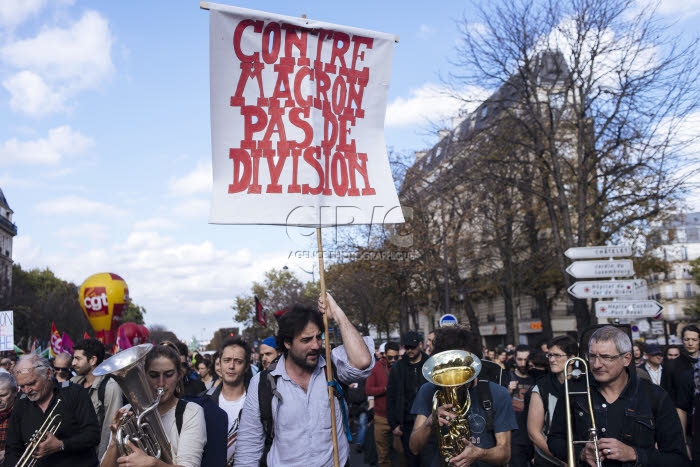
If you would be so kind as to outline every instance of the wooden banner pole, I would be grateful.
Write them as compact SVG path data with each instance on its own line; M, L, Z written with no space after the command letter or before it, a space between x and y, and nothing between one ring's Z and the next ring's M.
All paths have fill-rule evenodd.
M339 467L339 453L337 435L334 393L332 385L328 385L329 404L330 408L333 449L334 466ZM323 254L322 233L321 228L316 228L318 251L319 273L321 296L324 304L326 300L325 272L324 267ZM327 313L323 313L325 344L326 374L328 384L333 381L333 376L331 360L331 350L328 317Z

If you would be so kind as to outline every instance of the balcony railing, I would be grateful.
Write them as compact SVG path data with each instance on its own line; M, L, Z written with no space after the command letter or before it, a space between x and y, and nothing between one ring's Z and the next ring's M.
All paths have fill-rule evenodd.
M9 232L12 236L16 236L17 234L17 226L13 223L7 219L3 217L0 217L0 228L1 228Z

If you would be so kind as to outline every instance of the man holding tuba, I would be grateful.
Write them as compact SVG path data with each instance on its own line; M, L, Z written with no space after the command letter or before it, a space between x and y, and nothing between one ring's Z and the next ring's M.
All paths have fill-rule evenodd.
M665 391L659 386L638 378L633 368L629 370L633 359L631 339L625 332L613 326L605 326L596 330L590 337L587 357L589 368L593 378L590 382L590 402L587 395L575 395L569 389L570 397L572 426L567 429L566 420L567 410L565 398L559 398L556 406L548 439L548 446L553 455L566 460L568 449L575 447L573 462L583 466L597 466L596 456L603 466L683 467L691 465L686 452L681 424L673 402ZM595 444L590 438L593 419L595 423ZM574 445L567 443L567 434L571 435ZM588 406L592 407L594 419Z
M518 428L508 390L501 385L488 381L477 382L479 378L475 374L472 380L457 390L468 391L469 396L464 395L460 402L471 400L470 406L462 418L456 414L460 411L450 403L438 407L437 416L433 413L433 399L439 387L430 382L423 385L416 396L412 409L416 417L409 446L414 454L420 454L423 460L421 465L436 467L443 465L464 467L469 466L502 466L509 462L511 451L511 431ZM451 326L435 330L434 348L431 359L439 358L439 354L451 350L463 350L480 360L482 354L481 347L467 328L462 326ZM471 435L468 439L464 438L455 443L458 447L459 453L447 460L441 458L441 448L446 442L445 438L439 439L435 425L434 418L438 420L440 426L448 426L456 423L467 424ZM490 396L490 403L482 404L480 395ZM487 414L483 405L490 406L491 412Z
M100 430L94 410L87 391L70 381L59 383L53 378L53 370L47 360L35 354L21 356L13 372L21 394L14 407L9 422L6 451L6 466L32 466L36 461L36 466L69 467L93 467L98 465L96 447L100 441Z

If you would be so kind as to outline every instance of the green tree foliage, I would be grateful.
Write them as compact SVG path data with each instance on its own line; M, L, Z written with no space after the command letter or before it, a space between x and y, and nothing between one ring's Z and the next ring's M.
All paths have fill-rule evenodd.
M274 313L282 309L287 308L296 303L300 303L309 306L315 306L318 296L313 294L318 288L312 284L304 284L293 274L287 269L273 269L264 273L264 279L262 283L254 282L251 288L250 294L245 294L235 297L232 307L235 313L233 319L244 327L243 335L248 338L256 339L276 333ZM256 320L256 313L254 301L256 295L263 306L268 324L264 327Z
M130 301L127 306L123 313L122 318L122 323L131 322L142 325L145 324L144 319L144 315L146 312L145 308L137 305Z

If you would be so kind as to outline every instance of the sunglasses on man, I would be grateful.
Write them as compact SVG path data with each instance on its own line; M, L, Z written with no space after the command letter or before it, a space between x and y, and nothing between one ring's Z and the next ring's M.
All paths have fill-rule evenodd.
M59 373L70 373L71 369L68 367L58 367L54 366L53 368L54 372Z

